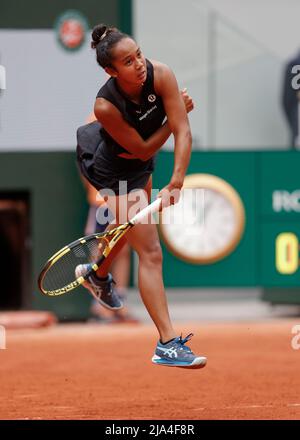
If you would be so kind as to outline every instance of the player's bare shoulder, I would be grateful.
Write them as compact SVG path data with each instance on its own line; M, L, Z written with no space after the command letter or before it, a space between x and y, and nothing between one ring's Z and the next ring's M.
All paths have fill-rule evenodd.
M111 116L111 115L116 113L117 111L116 107L110 102L104 98L100 97L96 99L94 107L94 113L98 120L101 121L101 119Z
M172 81L175 77L173 72L171 68L167 65L159 61L154 60L150 60L153 65L154 71L154 85L155 89L159 95L160 95L168 81Z
M102 97L98 97L100 98L96 98L94 108L95 112L96 111L99 113L105 113L110 110L111 106L111 104L109 101Z

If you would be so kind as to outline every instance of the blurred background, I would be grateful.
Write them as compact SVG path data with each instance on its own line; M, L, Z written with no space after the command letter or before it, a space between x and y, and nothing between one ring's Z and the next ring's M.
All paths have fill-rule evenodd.
M296 0L184 0L102 0L53 0L49 2L2 0L0 15L0 199L1 285L0 310L22 310L31 309L52 311L61 321L90 319L90 298L82 288L58 298L43 297L37 289L37 277L45 261L61 247L83 235L88 211L86 194L77 170L75 156L77 128L84 123L92 111L96 94L106 77L96 62L94 53L90 48L90 30L98 23L111 24L134 36L147 58L159 60L169 65L175 73L181 88L186 87L194 100L195 110L189 115L193 136L193 152L188 174L195 175L195 187L201 187L203 173L213 177L207 187L211 205L210 232L217 242L195 244L193 239L178 242L178 233L164 228L160 230L164 256L164 278L174 318L190 317L203 319L256 317L269 316L269 305L293 305L293 314L299 311L300 168L299 139L300 40L299 29L300 3ZM173 162L172 139L159 154L154 179L154 189L166 185L171 175ZM138 296L136 284L136 257L132 253L128 301L130 307L140 319L148 319ZM182 226L182 234L191 237L187 226ZM223 207L229 218L218 218ZM227 220L229 225L228 233L222 228Z

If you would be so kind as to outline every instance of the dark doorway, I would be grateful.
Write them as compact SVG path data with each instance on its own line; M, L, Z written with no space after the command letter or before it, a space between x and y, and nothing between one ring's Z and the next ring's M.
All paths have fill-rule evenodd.
M1 281L0 294L0 310L16 310L28 307L31 284L30 267L30 207L29 192L0 192L0 277Z

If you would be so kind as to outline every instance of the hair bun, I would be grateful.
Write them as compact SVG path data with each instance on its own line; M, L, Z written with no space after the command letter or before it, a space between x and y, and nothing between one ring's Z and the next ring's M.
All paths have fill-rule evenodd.
M97 45L101 40L101 38L105 32L109 29L106 25L102 24L100 24L95 26L92 32L92 39L91 46L94 50L95 49Z

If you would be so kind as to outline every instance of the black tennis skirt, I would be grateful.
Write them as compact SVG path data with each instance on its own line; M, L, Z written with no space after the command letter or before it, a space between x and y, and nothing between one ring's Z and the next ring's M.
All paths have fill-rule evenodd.
M152 173L150 172L143 172L142 175L119 176L115 176L99 172L95 173L95 170L84 160L80 160L78 163L80 171L84 176L99 192L99 189L104 196L106 188L109 194L111 190L117 195L122 195L127 194L132 191L139 189L144 189L146 186Z
M103 145L104 141L99 130L100 125L97 121L80 127L77 131L77 160L80 171L87 180L98 190L105 194L105 190L113 191L117 195L126 194L134 190L145 188L154 169L154 158L146 162L138 160L123 159L118 157L109 159L103 153Z

